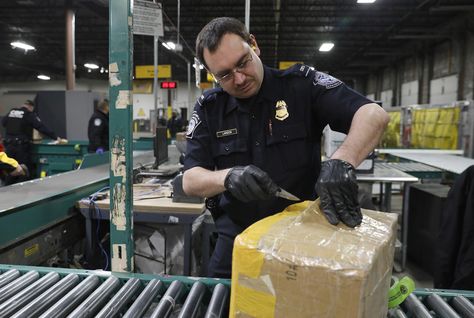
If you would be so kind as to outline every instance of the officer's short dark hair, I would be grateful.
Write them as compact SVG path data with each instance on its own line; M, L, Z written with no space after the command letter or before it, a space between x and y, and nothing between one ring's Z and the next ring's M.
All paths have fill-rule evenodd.
M198 35L196 41L196 51L199 61L207 67L203 54L205 47L212 53L216 50L219 45L222 38L225 34L235 34L241 37L245 41L249 43L250 41L250 35L245 26L242 22L237 19L229 17L220 17L212 20L205 26L203 28Z
M34 107L35 106L34 102L30 100L26 100L24 103L24 105L26 105Z

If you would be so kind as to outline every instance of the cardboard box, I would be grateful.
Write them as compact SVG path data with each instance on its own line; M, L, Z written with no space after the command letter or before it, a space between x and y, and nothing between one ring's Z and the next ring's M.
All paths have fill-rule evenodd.
M395 245L397 215L367 210L363 210L364 217L361 225L354 229L349 228L344 225L333 226L328 223L319 208L319 201L311 202L307 201L290 206L285 211L262 220L252 225L237 237L234 244L230 317L290 317L347 318L362 317L371 318L386 317L387 312L388 298Z

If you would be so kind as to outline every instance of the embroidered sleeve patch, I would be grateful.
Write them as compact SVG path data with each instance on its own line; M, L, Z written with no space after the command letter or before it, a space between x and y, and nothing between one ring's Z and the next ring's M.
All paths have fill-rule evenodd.
M186 134L186 137L192 139L193 137L194 132L201 122L201 121L197 112L195 111L194 111L190 119Z
M342 82L336 78L331 76L331 75L321 72L316 72L315 75L313 82L313 85L319 85L323 86L327 89L331 89L336 87L342 84Z

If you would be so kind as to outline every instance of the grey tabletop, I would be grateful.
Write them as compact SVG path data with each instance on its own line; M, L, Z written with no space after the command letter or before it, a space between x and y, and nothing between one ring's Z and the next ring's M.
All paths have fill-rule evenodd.
M363 173L357 173L357 180L364 182L418 182L419 180L418 178L397 169L380 163L376 162L374 166L374 172L369 174Z
M417 154L396 154L396 156L402 158L418 162L447 171L455 173L460 174L470 166L474 165L474 159L460 156L453 155L439 154L427 154L419 153Z
M109 164L101 165L85 169L75 170L25 182L16 184L10 186L0 187L0 213L4 211L32 204L64 193L71 192L79 188L105 180L109 178ZM140 165L151 163L154 159L151 151L134 154L134 167Z

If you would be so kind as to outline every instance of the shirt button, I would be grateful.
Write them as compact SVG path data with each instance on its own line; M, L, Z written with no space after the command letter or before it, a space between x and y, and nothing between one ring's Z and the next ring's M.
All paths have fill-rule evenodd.
M285 141L289 138L288 137L287 135L284 135L282 136Z
M224 149L226 150L224 151L229 151L229 147L227 146L226 145Z
M255 143L255 147L256 145L258 147L260 144L259 140L258 142L257 140Z
M256 116L253 114L251 114L251 119L256 119Z

